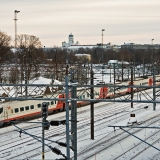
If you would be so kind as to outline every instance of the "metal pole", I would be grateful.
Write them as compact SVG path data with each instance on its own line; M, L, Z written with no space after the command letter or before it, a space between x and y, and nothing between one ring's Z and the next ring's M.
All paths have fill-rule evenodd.
M27 75L26 65L25 68L25 84L26 84L28 83L27 78L28 78ZM27 85L25 87L25 93L26 99L28 95L26 94L28 94L27 89L28 88Z
M106 30L102 29L102 61L101 61L103 65L103 31L104 31Z
M15 15L15 20L14 18L15 22L15 50L17 47L17 19L18 21L17 17L17 13L21 12L16 10L14 11Z
M44 131L45 133L44 129L43 122L45 122L45 118L43 116L42 123L42 160L44 160L45 156L44 151L45 145L43 144L45 144Z
M71 138L72 144L72 146L74 150L74 160L77 160L77 105L76 101L71 101L71 136L74 138ZM76 93L76 87L74 86L72 86L71 93L71 98L74 99L75 99L77 94ZM74 78L74 69L71 69L71 79L72 83L75 83L76 81Z
M133 67L131 67L131 86L133 86ZM133 108L133 101L132 103L133 97L133 88L131 88L131 108Z
M27 77L28 79L27 72L27 67L26 60L24 60L24 57L26 57L24 54L23 58L24 70L24 74L25 84L27 84L28 84L28 82ZM28 89L27 85L25 87L25 95L26 99L28 95L27 89Z
M155 39L150 40L152 41L152 66L154 62L154 61L153 48L153 40Z
M76 101L73 103L75 103L74 108L74 119L73 124L74 122L74 129L73 127L74 131L73 137L74 143L74 160L77 160L77 108ZM76 91L77 90L75 86L73 88L73 97L76 98L76 94L77 96Z
M56 67L56 74L55 79L59 80L58 79L57 70L57 48L56 50L55 57L55 61L56 65L55 63Z
M91 102L91 139L94 140L94 102ZM93 75L92 64L91 65L91 85L95 84L94 83ZM93 99L94 99L94 89L95 88L91 87L91 93L90 98Z
M15 11L14 10L15 16L13 20L15 21L15 51L17 52L17 19L18 21L17 17L17 13L21 12L16 10ZM16 61L17 65L17 70L18 72L18 60L17 53L16 54L16 59L17 63ZM16 88L16 92L15 96L18 97L18 85ZM18 84L18 80L19 78L18 77L18 73L17 73L16 80L16 84Z
M135 79L135 58L134 60L134 81Z
M14 18L15 22L15 50L17 47L17 13L15 9L14 13L15 11L15 20Z
M105 29L102 29L102 61L101 59L102 65L102 83L103 81L103 31L105 31Z
M114 64L114 98L115 96L115 62ZM115 98L114 99L115 101Z
M111 65L110 67L110 83L111 81Z
M123 81L123 60L122 62L122 83Z
M22 64L21 66L21 86L22 84ZM21 96L22 94L22 85L21 87Z
M155 84L156 80L156 66L157 65L153 64L153 86L156 86L156 82ZM156 99L156 88L153 88L153 101L157 100ZM156 104L157 103L153 102L153 110L156 110Z
M74 105L75 105L74 101L71 101L71 135L73 138L74 130L74 125L73 120L74 122L74 111L73 113L74 109ZM71 83L74 83L74 69L72 68L70 68L70 71L69 71L71 75ZM74 93L73 88L72 86L71 91L71 97L72 99L74 95L73 91ZM73 149L74 147L74 141L72 137L71 140Z
M67 64L66 71L65 83L66 87L66 100L65 104L66 108L66 142L67 146L66 150L67 154L67 159L69 160L70 158L70 146L69 141L70 143L69 127L69 98L68 100L69 96L69 92L68 81L68 66Z
M144 60L145 56L143 59L143 77L145 74L145 69Z

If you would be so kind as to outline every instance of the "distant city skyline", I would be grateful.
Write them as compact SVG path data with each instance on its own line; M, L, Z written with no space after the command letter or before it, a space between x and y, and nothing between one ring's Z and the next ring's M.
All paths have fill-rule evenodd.
M0 17L0 30L5 32L12 37L12 45L14 45L14 36L15 32L14 23L14 10L18 10L21 12L17 14L18 21L17 22L17 34L24 34L33 35L39 38L43 46L49 47L58 46L62 46L62 42L64 41L68 42L68 36L71 32L74 36L74 42L78 41L80 44L85 45L101 43L102 41L102 29L106 29L103 33L103 43L108 43L120 45L126 43L151 44L151 39L154 39L153 44L160 44L160 23L159 19L160 15L160 1L158 0L113 0L67 0L69 1L61 0L45 0L47 1L40 0L36 0L32 1L28 0L13 0L0 0L0 10L1 8Z

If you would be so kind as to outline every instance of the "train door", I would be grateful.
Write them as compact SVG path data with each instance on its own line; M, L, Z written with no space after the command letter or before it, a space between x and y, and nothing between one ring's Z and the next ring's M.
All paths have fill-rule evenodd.
M1 117L1 120L5 120L8 119L8 110L5 106L5 108L3 107L1 108L0 109L1 115L0 113Z
M64 103L65 105L64 101L60 101L62 100L58 101L57 108L58 106L59 111L63 111L64 107ZM64 94L60 94L59 97L60 98L65 98L65 95Z
M107 97L108 91L108 87L101 87L100 90L100 97L99 98L103 99Z
M153 79L151 78L149 78L148 82L148 86L152 86L153 84Z
M3 120L4 120L4 116L3 113L4 115L3 111L3 107L0 107L0 121Z

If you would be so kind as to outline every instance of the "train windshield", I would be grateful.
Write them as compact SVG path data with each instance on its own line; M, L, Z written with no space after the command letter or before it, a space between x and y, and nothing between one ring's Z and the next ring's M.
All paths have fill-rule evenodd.
M0 108L0 115L3 111L3 108L4 107Z

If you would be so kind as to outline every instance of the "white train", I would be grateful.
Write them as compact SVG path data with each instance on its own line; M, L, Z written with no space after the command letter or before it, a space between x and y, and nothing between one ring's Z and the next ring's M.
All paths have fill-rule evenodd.
M44 100L27 100L23 101L14 101L3 103L1 104L0 109L0 126L2 126L6 124L10 124L11 121L20 120L24 120L29 119L35 117L40 117L41 115L41 106ZM50 100L52 101L44 101L46 102L48 103L48 112L51 113L55 113L60 112L65 110L65 101L56 101ZM78 89L77 94L77 98L79 98L81 100L77 102L77 106L79 107L83 105L89 104L89 101L83 101L83 99L90 99L90 88L86 89L82 88L83 89ZM98 87L94 88L94 98L96 99L100 98L101 93L102 89L101 87ZM58 98L65 98L65 93L64 95L63 93L58 95Z
M10 124L11 121L20 120L24 120L29 119L35 117L41 116L41 106L44 101L45 100L26 100L24 101L14 101L3 103L0 106L0 126L2 126L6 124ZM121 88L122 87L116 87L114 92L113 90L113 86L112 88L107 87L107 85L104 85L104 87L94 87L94 99L103 99L112 98L116 96L122 96L120 95L130 94L131 90L130 86L129 88L125 87ZM91 103L88 101L83 101L83 99L90 99L90 88L82 88L77 90L77 97L81 101L77 101L77 107ZM48 112L51 113L56 113L65 110L65 101L54 101L50 100L52 101L48 101L48 108L49 108ZM134 85L145 85L152 86L153 82L152 78L148 78L150 79L141 79L134 81ZM57 98L65 98L65 94L61 92ZM125 83L118 84L121 86L122 85L131 85L130 81ZM137 88L133 88L134 91L138 91ZM157 86L160 83L156 83ZM159 81L160 79L156 80Z

